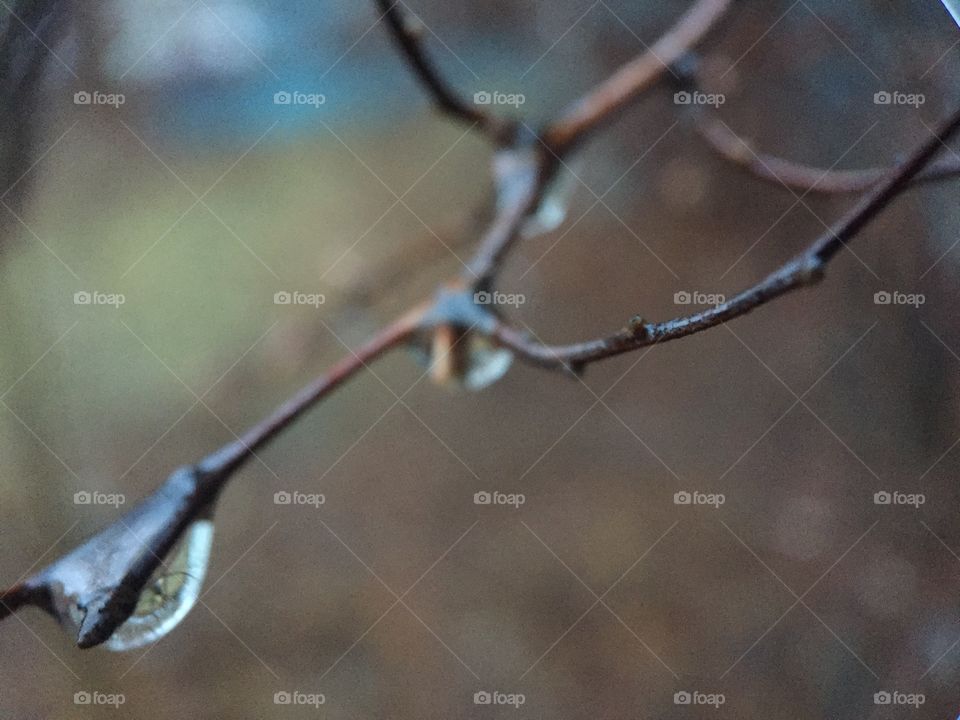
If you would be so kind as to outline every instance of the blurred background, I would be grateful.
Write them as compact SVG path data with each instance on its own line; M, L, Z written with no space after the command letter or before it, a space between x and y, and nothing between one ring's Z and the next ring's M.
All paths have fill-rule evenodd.
M179 628L150 648L123 654L77 649L51 619L29 608L0 625L0 716L7 717L447 717L916 717L917 710L892 693L923 694L923 717L954 717L960 668L959 322L956 309L960 227L956 180L905 194L832 263L825 282L709 332L590 367L582 382L519 365L488 390L472 395L434 386L411 355L396 352L323 403L238 475L220 500L207 594ZM113 0L70 8L64 27L35 18L19 52L48 54L45 71L4 115L30 143L8 146L0 251L0 582L8 585L105 526L175 469L226 443L461 266L478 234L476 216L488 194L489 145L436 114L394 48L371 3L234 0ZM854 200L774 188L721 161L696 136L665 84L638 102L579 154L567 220L513 254L498 289L525 297L509 314L548 342L572 341L616 331L633 313L660 320L691 311L681 295L733 294L801 250ZM911 3L739 2L702 47L707 89L724 94L722 119L767 152L838 170L889 165L927 135L931 126L960 102L960 33L938 0ZM546 3L405 1L426 26L430 54L460 91L523 94L522 106L494 108L540 123L654 41L691 3L568 0ZM76 492L123 493L125 506L76 504ZM123 707L75 704L76 692L123 694ZM275 504L276 492L323 493L323 506ZM476 505L474 494L522 493L520 507ZM876 105L874 94L886 91L924 95L915 105ZM277 292L323 294L322 305L277 305ZM274 702L284 692L324 695L322 708ZM720 506L676 504L677 492L723 495ZM523 706L474 704L483 692L523 696ZM316 96L316 102L275 104L276 92ZM720 708L677 704L685 692L700 704L722 693ZM883 292L917 296L912 303L877 304ZM877 492L900 493L898 504L875 504ZM900 705L874 704L885 691Z

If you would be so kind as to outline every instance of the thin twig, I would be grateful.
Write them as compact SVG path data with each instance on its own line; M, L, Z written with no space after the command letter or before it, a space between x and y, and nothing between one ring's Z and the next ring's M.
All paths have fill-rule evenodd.
M671 66L687 53L713 29L731 5L732 0L699 0L670 30L659 38L647 51L621 67L617 71L578 100L545 128L541 135L555 154L561 157L590 133L611 119L642 93L671 71Z
M423 45L422 24L409 13L403 0L375 0L396 42L411 66L440 109L452 117L470 125L474 125L500 145L505 145L509 140L512 124L465 101L451 88L428 59Z
M960 127L960 110L942 122L932 136L915 150L907 161L888 174L887 178L822 235L804 252L755 285L714 308L663 322L647 322L639 317L634 318L625 329L607 337L565 346L550 346L531 341L525 334L503 322L495 329L494 337L500 344L513 350L518 356L541 366L579 370L586 364L654 344L688 336L716 326L742 315L786 293L819 280L828 262L895 198L899 195Z
M809 193L832 194L858 193L870 189L890 174L891 168L871 168L856 170L831 170L796 162L757 150L753 144L733 131L718 115L717 111L707 106L690 107L695 130L722 158L745 170L758 178L778 186ZM960 176L960 158L948 155L932 163L913 179L912 185L926 184ZM694 73L682 81L682 86L693 92L701 92L701 86Z

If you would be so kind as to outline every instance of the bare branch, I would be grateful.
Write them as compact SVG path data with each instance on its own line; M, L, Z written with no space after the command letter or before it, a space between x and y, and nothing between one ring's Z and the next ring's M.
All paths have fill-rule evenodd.
M500 324L494 333L496 340L530 362L543 366L579 370L586 364L647 346L687 336L711 328L747 313L755 308L797 288L812 284L820 279L827 263L881 211L900 194L960 127L960 110L941 123L933 135L913 152L909 159L890 173L885 180L820 237L804 252L755 285L716 307L697 313L663 322L648 323L638 316L624 329L608 337L566 346L547 346L529 340L525 334L504 323Z
M389 27L392 36L410 64L418 78L433 98L440 110L458 120L477 127L501 146L507 143L512 132L513 124L469 104L450 87L427 58L423 45L422 24L410 14L402 0L375 0Z
M698 0L695 5L684 14L674 27L661 37L646 52L619 68L615 73L578 100L540 134L554 153L561 157L571 148L583 140L587 135L612 118L638 96L671 71L670 67L694 47L718 22L731 5L732 0Z
M62 625L75 631L78 646L85 649L105 642L133 612L140 592L185 530L193 521L208 515L220 492L240 467L300 416L370 363L408 340L421 323L425 309L419 308L386 327L363 346L334 365L324 374L243 435L239 441L227 445L196 464L176 470L159 488L116 521L75 549L16 586L0 595L0 619L25 605L35 605L53 615Z
M870 189L890 174L891 168L873 168L858 170L831 170L803 164L758 151L753 144L736 133L720 118L716 110L705 104L689 108L696 131L721 157L761 179L776 185L804 192L826 194L858 193ZM913 185L935 182L960 176L960 157L948 156L934 162L912 180ZM692 92L702 92L702 85L696 73L696 60L692 57L674 67L682 74L679 85Z

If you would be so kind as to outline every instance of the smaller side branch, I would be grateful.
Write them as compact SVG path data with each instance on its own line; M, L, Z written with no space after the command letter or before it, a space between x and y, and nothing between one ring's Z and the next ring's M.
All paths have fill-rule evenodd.
M392 36L412 67L416 75L432 97L441 111L460 121L476 126L499 145L507 144L513 128L511 123L469 104L450 87L427 57L423 46L422 25L405 7L403 0L375 0L390 30Z
M669 31L660 37L646 52L622 66L612 75L574 103L541 133L547 146L558 156L562 156L600 126L611 119L634 99L671 71L671 66L692 49L718 22L732 4L732 0L698 0Z
M858 193L868 190L878 184L891 172L891 168L871 168L859 170L831 170L792 161L756 150L750 142L736 133L721 119L716 111L705 106L692 109L694 128L710 147L724 159L743 169L758 178L778 186L809 193L832 194ZM913 179L912 184L925 184L960 177L960 157L943 157L932 163ZM682 82L683 86L691 91L700 91L700 84L694 76Z
M811 245L805 252L793 259L752 287L743 291L724 303L704 311L662 322L648 323L638 316L633 319L625 329L607 337L566 346L550 346L531 341L524 333L504 323L498 324L492 334L496 341L516 352L519 357L539 366L579 370L587 364L653 344L688 336L719 325L749 312L759 306L800 287L812 284L821 279L827 263L898 195L902 192L960 127L960 109L940 124L934 134L914 151L906 162L894 169L881 184L874 189Z

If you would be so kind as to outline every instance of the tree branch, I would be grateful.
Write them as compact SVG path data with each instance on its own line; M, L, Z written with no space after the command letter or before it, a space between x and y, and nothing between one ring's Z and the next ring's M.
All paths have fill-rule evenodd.
M422 41L422 24L409 13L403 0L375 0L390 30L392 36L419 79L433 98L440 110L453 118L477 127L499 145L507 144L513 129L513 124L469 104L450 87L427 58Z
M896 197L900 194L960 127L960 111L956 111L939 125L933 136L917 148L907 161L888 174L887 178L822 235L804 252L755 285L714 308L663 322L648 323L638 316L624 329L607 337L565 346L550 346L531 341L525 334L501 321L493 335L501 345L511 349L520 357L540 366L580 370L584 365L643 347L691 335L713 327L745 314L759 306L800 287L812 284L820 279L828 262Z
M715 109L704 105L690 108L695 130L721 157L758 178L778 186L809 193L832 194L857 193L870 189L890 174L890 168L871 168L859 170L831 170L799 163L756 150L753 144L736 133L721 119ZM932 163L913 179L912 185L931 183L960 176L960 157L943 157ZM694 68L697 62L692 58L684 65L688 66L678 85L692 92L703 92Z
M548 125L541 134L545 142L555 154L561 157L590 133L610 120L633 100L672 70L671 66L687 53L713 29L731 5L732 0L699 0L681 18L674 27L661 37L644 53L621 67L612 75L574 103L556 120Z

